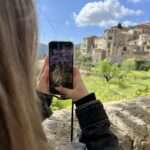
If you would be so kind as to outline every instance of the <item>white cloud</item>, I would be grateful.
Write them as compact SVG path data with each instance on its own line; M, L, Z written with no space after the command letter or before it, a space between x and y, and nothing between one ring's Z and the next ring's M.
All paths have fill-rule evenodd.
M129 26L133 26L138 24L138 23L130 21L131 20L125 20L124 22L123 20L123 25L128 27Z
M118 23L122 23L124 26L129 27L127 26L132 26L137 25L137 23L129 20L126 20L121 22L118 20L107 20L109 21L104 21L99 24L100 27L105 27L103 28L108 27L118 25Z
M143 12L140 10L134 10L126 7L119 2L119 0L103 0L105 1L92 2L88 3L81 9L79 13L74 12L73 14L74 18L75 21L78 26L82 26L97 25L104 27L108 26L115 25L120 21L117 20L122 20L124 17L129 16L141 15Z
M129 0L129 2L137 3L142 2L142 0Z

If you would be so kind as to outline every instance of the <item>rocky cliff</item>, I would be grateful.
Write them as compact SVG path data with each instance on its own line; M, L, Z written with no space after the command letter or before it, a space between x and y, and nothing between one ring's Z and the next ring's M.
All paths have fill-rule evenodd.
M111 126L111 130L118 136L121 150L150 150L150 98L146 97L140 97L130 102L123 102L111 104L106 104L104 105L107 113L112 124ZM68 143L70 139L70 111L66 109L54 112L53 116L43 122L43 126L48 139L49 145L51 150L56 148L57 146L60 149ZM80 134L80 131L77 119L75 117L75 125L74 130L75 134L74 135L75 141L77 141Z

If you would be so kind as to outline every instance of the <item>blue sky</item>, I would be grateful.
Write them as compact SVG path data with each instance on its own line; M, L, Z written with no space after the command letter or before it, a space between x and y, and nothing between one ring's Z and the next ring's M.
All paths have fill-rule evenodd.
M51 40L70 40L76 43L79 43L83 37L94 35L98 35L98 36L102 35L105 29L111 27L109 26L115 25L119 22L122 22L125 26L133 25L144 22L150 22L150 0L37 0L36 2L38 22L39 32L39 42L47 44Z

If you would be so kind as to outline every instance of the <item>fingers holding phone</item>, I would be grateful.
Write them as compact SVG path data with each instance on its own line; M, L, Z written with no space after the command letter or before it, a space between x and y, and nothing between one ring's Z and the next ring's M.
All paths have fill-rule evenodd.
M49 68L51 68L51 70L49 72L49 92L55 95L60 95L62 99L65 98L70 98L74 100L72 101L76 101L85 96L89 93L88 92L81 78L79 70L77 68L73 68L73 51L74 47L72 42L58 42L54 41L56 42L50 42L49 45Z
M57 90L64 95L64 97L70 98L74 101L77 101L84 97L88 95L88 91L83 82L80 74L79 69L75 68L74 69L74 73L73 77L74 77L73 81L74 83L74 87L73 89L69 89L62 86L56 87L56 91Z

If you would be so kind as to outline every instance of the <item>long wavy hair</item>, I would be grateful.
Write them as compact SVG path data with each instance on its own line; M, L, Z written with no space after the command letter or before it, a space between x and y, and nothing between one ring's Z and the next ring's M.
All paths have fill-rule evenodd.
M36 20L35 9L32 0L0 0L0 150L47 150L47 142L41 126L41 119L36 100L37 100L34 90L33 79L34 81L33 75L34 57L35 57L37 42L37 33Z

